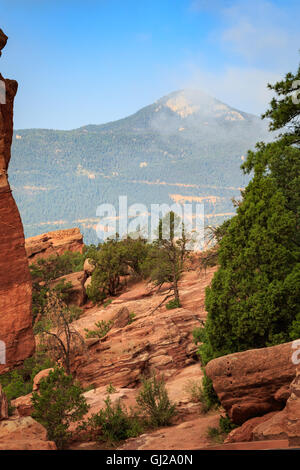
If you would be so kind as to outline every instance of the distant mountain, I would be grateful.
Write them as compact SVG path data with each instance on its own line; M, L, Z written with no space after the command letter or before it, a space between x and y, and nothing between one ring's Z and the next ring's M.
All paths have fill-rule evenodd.
M85 236L85 242L97 242L94 229L97 222L96 209L99 204L107 202L117 205L119 195L128 195L128 205L137 202L146 204L150 208L150 203L168 203L184 201L205 201L205 214L209 223L218 223L234 213L231 197L239 197L240 189L249 181L239 169L248 149L253 148L257 141L270 139L266 123L256 116L235 109L199 91L193 90L181 90L170 94L124 119L101 125L89 125L70 131L39 129L18 130L14 131L11 166L9 172L10 181L23 220L26 236L32 236L46 231L79 226Z

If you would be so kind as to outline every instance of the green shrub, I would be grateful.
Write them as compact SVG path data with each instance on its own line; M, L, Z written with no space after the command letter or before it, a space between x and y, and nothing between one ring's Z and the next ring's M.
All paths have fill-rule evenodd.
M134 323L132 322L135 320L136 314L132 312L129 314L129 319L128 324Z
M201 403L201 411L206 414L210 409L217 408L220 404L216 395L212 387L212 383L210 379L205 375L202 379L202 383L199 381L195 381L191 380L186 384L185 389L190 396L192 402Z
M229 434L232 430L238 427L237 425L233 423L227 415L224 417L225 416L220 416L219 425L221 432L225 434Z
M173 309L180 308L181 306L180 301L179 303L178 299L173 299L169 301L166 305L166 309L171 310L169 309Z
M83 270L83 267L85 255L78 252L73 252L67 251L61 255L52 255L45 259L39 259L34 263L29 266L31 273L33 279L46 282L47 281L53 280L65 275Z
M107 394L109 395L115 393L116 391L115 387L110 383L107 387L106 390Z
M32 384L29 382L25 382L22 376L18 370L13 370L10 375L10 381L9 383L3 390L6 396L9 403L10 403L10 401L19 397L27 394L31 392L32 388Z
M202 368L203 374L201 396L202 408L203 412L207 412L211 409L219 406L220 402L215 391L211 380L206 374L204 366L209 360L212 354L211 348L209 342L207 342L206 330L202 327L193 329L193 336L195 345L199 344L201 345L197 353L200 357Z
M69 307L68 305L69 315L69 321L70 323L79 319L83 312L83 310L79 307L75 305L70 305Z
M95 389L95 388L94 384L91 384L89 385L83 389L84 391L84 393Z
M185 390L190 396L191 401L196 403L198 402L202 403L203 390L202 389L201 381L190 380L186 383L185 388Z
M92 274L92 281L87 290L87 295L93 302L97 303L103 300L107 297L116 295L117 291L121 284L120 283L121 276L127 275L129 271L139 277L141 276L141 266L147 255L149 248L147 242L142 237L134 238L129 236L125 239L120 240L117 234L115 239L108 239L103 243L98 244L98 246L92 245L87 249L86 256L93 260L95 268Z
M170 402L163 378L159 379L154 373L150 379L142 379L142 387L136 399L140 409L147 417L149 419L149 423L153 426L164 426L170 424L171 419L176 413L176 405Z
M36 263L30 265L29 267L32 279L33 290L32 297L32 301L33 321L39 313L42 313L47 301L47 295L50 290L50 282L62 276L75 272L81 271L83 268L84 259L85 255L77 252L65 252L62 256L52 255L46 259L40 259L36 261ZM52 289L61 295L62 300L68 301L69 293L68 291L72 284L70 283L65 283L64 279Z
M44 379L42 379L39 385L39 392L33 392L32 397L32 402L34 409L32 416L47 429L48 439L54 441L59 449L64 448L71 436L71 432L68 429L71 423L80 420L89 408L83 395L83 390L78 384L74 382L71 375L66 375L63 368L55 367L54 371L50 371L49 375Z
M220 429L216 427L209 427L207 428L207 432L206 434L208 438L214 442L219 444L223 443L225 435L224 437L224 435Z
M31 357L26 359L21 367L12 371L7 373L0 376L0 383L3 387L3 390L8 400L9 410L12 411L11 403L10 402L18 397L26 395L32 391L33 381L34 377L42 370L52 367L55 364L44 354L37 352Z
M97 304L104 300L106 297L105 293L100 290L99 284L97 280L98 279L92 278L92 280L91 284L87 287L86 292L88 299L90 300L95 304Z
M213 352L207 337L206 331L204 327L199 327L194 329L192 333L194 342L197 346L199 344L200 346L197 352L199 356L202 366L206 365L211 359L213 355Z
M219 427L208 427L207 432L207 437L216 443L223 443L223 442L226 437L231 431L237 427L234 423L233 424L227 415L224 417L225 416L220 416L219 423Z
M138 415L134 412L128 413L126 409L122 405L120 400L113 404L112 403L109 394L105 400L105 408L100 410L98 413L92 415L92 417L88 419L85 428L90 430L93 435L99 440L109 441L113 444L131 437L135 437L143 432L143 427L142 422Z
M207 376L204 367L203 369L203 373L204 373L202 381L202 398L201 396L202 408L203 412L207 412L211 409L212 409L216 408L220 406L220 402L216 393L213 387L213 384L211 379Z
M105 336L112 327L113 323L112 319L107 322L104 320L98 321L100 322L95 323L95 325L97 329L95 330L90 330L86 328L84 329L86 333L86 338L93 338L97 337L101 338Z

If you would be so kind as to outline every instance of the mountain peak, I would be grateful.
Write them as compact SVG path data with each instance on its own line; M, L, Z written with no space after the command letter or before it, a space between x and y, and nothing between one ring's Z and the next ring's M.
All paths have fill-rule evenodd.
M193 115L197 115L201 114L203 116L218 118L222 118L226 120L235 121L241 121L245 119L242 113L234 109L211 96L200 90L194 89L182 89L167 95L157 101L158 106L155 111L158 111L164 107L168 108L182 118L186 118Z

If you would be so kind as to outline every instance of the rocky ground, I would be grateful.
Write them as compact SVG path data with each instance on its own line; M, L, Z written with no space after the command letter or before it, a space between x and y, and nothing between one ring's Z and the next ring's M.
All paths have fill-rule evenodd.
M84 394L90 407L87 417L103 408L109 383L116 389L110 396L113 402L120 399L127 408L134 407L141 383L141 377L155 371L164 375L170 399L177 404L177 414L170 426L154 430L120 444L119 450L146 449L250 449L285 448L300 445L297 440L300 433L298 429L298 381L296 367L291 360L292 344L288 343L273 347L233 354L211 361L205 369L223 405L220 409L203 414L200 403L192 400L191 383L201 383L202 374L191 332L206 318L204 302L206 285L210 285L216 266L200 272L196 261L180 280L182 308L167 310L164 305L156 309L164 297L164 292L156 289L144 281L124 283L123 291L105 307L87 303L83 304L84 312L72 325L85 337L86 329L93 330L97 321L113 321L113 326L103 339L94 338L86 339L87 351L73 362L73 373L84 387L92 387ZM31 411L30 394L13 401L16 408L15 417L0 423L0 443L11 442L10 433L14 436L20 427L26 429L25 436L29 433L32 444L21 441L17 446L36 446L40 448L53 448L54 444L30 434L34 423L26 421ZM209 427L218 428L220 415L226 412L239 427L230 433L223 444L218 444L206 435ZM75 439L69 448L76 449L97 449L106 447L96 442ZM48 373L43 371L35 379L34 389L38 389L39 380ZM1 426L10 421L14 422L7 427L1 438ZM77 285L74 281L74 289L84 289L84 284ZM80 276L86 279L90 273L82 272Z
M95 329L95 322L114 320L114 325L104 338L87 340L88 350L84 355L79 357L73 365L73 372L84 387L94 387L84 394L90 407L87 417L104 407L107 385L112 384L116 390L111 396L112 401L121 398L122 402L129 408L135 404L135 399L139 390L141 375L147 375L154 370L164 375L170 399L177 404L177 415L172 426L141 436L136 443L134 439L125 444L125 448L156 448L157 443L164 448L198 448L209 443L206 433L208 426L216 426L219 419L219 411L202 416L200 404L192 401L189 389L192 382L201 383L202 374L191 332L206 316L204 304L205 287L209 284L216 268L208 268L206 272L194 269L185 273L180 283L180 289L183 308L170 310L163 306L154 311L164 297L164 291L159 292L145 281L135 283L124 288L122 293L111 302L106 308L87 305L81 318L72 324L85 337L85 329ZM14 419L28 417L32 411L31 394L14 400L13 404L17 410ZM88 442L73 442L72 448L97 448L97 444ZM197 429L192 440L185 436L187 430ZM35 380L34 389L43 375L42 371ZM131 312L135 314L133 321L128 324Z
M79 358L74 367L76 375L85 386L92 384L96 387L110 383L116 386L133 387L139 383L141 374L147 374L153 368L163 371L166 377L171 377L185 367L195 363L197 359L195 346L192 336L192 330L200 325L200 320L205 319L204 296L205 288L211 281L215 268L209 268L205 274L192 271L184 274L180 287L183 308L168 310L163 306L155 310L165 296L163 292L157 292L145 282L140 282L130 287L110 304L105 308L94 307L85 311L79 320L73 323L74 327L84 335L86 329L94 329L96 322L114 320L114 326L102 340L91 340L87 356ZM130 314L134 314L134 321L128 324Z

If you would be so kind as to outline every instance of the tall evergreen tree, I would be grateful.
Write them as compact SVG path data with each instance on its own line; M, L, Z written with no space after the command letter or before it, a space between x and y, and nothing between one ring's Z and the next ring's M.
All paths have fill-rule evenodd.
M246 189L242 193L243 198L237 209L237 215L232 218L226 229L226 234L219 243L219 269L214 276L211 287L207 288L206 295L207 321L204 329L196 334L196 338L204 343L200 347L200 354L204 365L212 358L238 351L281 343L300 336L300 246L299 229L300 173L300 103L300 66L296 74L287 74L284 80L273 85L267 85L278 94L270 103L270 109L261 117L270 119L270 131L282 129L282 133L271 143L258 143L255 151L250 151L242 168L245 173L252 173L253 177Z

